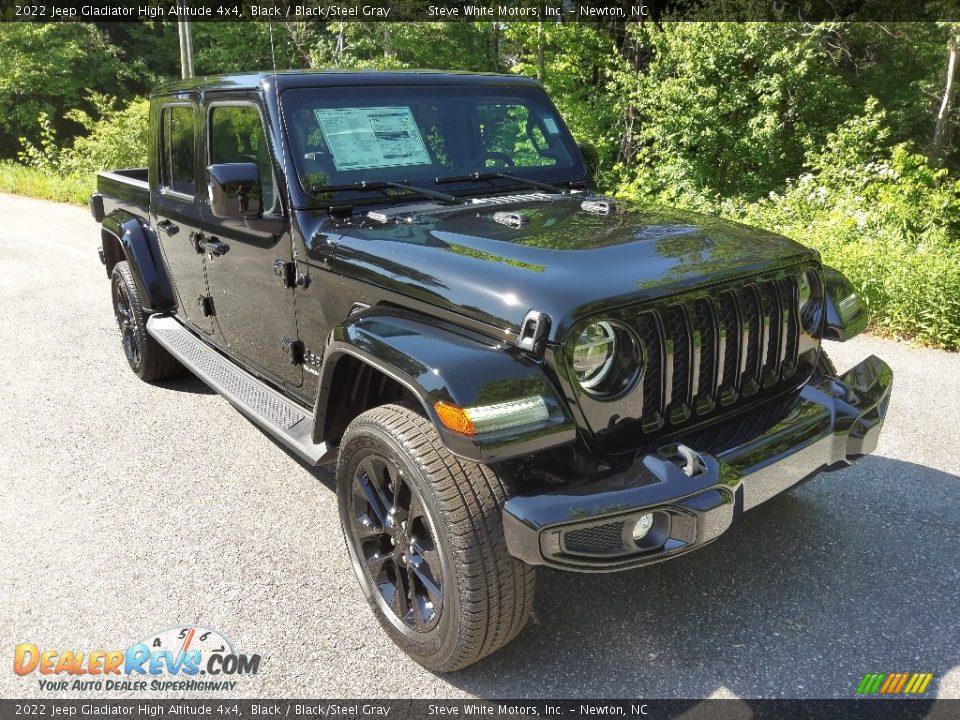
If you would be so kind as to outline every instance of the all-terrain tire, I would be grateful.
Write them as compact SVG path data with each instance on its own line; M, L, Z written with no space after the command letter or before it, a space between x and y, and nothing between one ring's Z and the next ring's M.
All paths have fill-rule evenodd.
M146 330L147 316L144 312L137 287L127 261L120 261L114 266L111 278L111 291L114 311L121 334L121 339L126 357L132 371L145 382L154 382L180 373L183 369L182 365L159 344Z
M508 554L502 525L501 510L510 490L492 468L456 457L445 448L431 421L409 408L387 404L361 414L348 427L340 447L337 471L338 498L341 520L354 568L377 619L395 642L424 667L440 672L458 670L503 647L521 631L530 615L535 592L535 570ZM398 554L392 575L382 570L383 558L402 543L410 545L409 562L420 558L419 567L427 570L424 584ZM389 591L391 576L401 589L405 571L415 599L406 606L418 608L404 616L395 609L399 590ZM380 536L371 538L379 523L374 516L378 497L382 497L381 509L389 516L388 507L391 502L396 518L406 518ZM423 600L433 600L425 589L435 579L442 601L437 618L430 615L436 604L427 607ZM380 567L377 584L372 568Z

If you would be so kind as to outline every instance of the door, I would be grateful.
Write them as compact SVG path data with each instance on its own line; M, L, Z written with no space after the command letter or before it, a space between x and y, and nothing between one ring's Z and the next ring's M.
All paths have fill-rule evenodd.
M285 287L283 279L275 270L275 263L292 261L292 243L288 223L277 224L283 229L274 235L270 230L252 229L241 219L217 219L211 212L209 197L202 199L202 230L206 248L214 247L216 251L206 253L206 272L216 318L227 351L246 363L269 373L294 386L302 385L302 365L292 363L291 346L297 339L294 304L294 289ZM206 163L211 164L254 162L259 166L265 217L279 219L284 215L275 184L272 157L259 107L251 101L210 102L206 119Z
M213 333L214 325L208 306L204 301L208 294L204 265L204 256L200 253L197 241L200 229L200 206L196 190L200 142L198 130L198 109L195 103L180 101L163 105L159 108L157 153L158 181L151 188L152 219L179 299L178 315L185 321L208 334Z

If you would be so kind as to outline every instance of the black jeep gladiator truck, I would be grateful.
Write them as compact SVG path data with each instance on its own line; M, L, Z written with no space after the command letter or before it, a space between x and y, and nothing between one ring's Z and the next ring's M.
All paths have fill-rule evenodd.
M584 572L620 571L676 557L717 540L741 514L820 471L852 462L875 448L891 392L892 371L875 356L840 375L820 347L822 338L845 340L866 327L864 306L844 276L821 263L818 253L779 235L705 216L621 201L596 194L587 158L537 81L517 76L421 72L287 72L196 78L160 86L151 96L149 168L101 172L90 209L102 225L100 255L112 284L113 305L129 367L144 381L156 381L187 368L308 464L335 463L339 512L351 562L372 610L391 638L422 665L441 672L461 668L502 647L519 633L532 609L536 566Z

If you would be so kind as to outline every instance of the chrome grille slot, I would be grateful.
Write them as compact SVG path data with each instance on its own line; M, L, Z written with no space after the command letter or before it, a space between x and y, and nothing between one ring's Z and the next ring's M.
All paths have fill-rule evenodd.
M744 356L742 360L740 390L743 395L753 395L759 387L759 368L761 345L761 324L760 307L755 288L751 286L746 286L738 293L742 305L744 322L741 329L743 334L743 350Z
M785 335L783 346L783 355L780 372L784 380L790 378L796 370L796 362L798 355L798 348L800 328L797 307L798 300L797 293L797 281L795 276L787 276L780 284L780 291L783 310L783 331Z
M719 332L719 328L714 316L712 304L708 298L699 298L694 305L694 346L697 350L698 370L694 403L698 414L708 412L714 408L714 397L719 379L717 364Z
M637 333L642 346L642 350L644 358L644 373L642 382L643 392L643 421L644 429L657 429L662 423L662 361L663 351L661 343L661 338L656 319L651 313L645 313L640 316L637 325Z
M742 342L742 334L740 328L739 309L734 295L730 292L725 292L720 295L718 306L720 313L720 325L723 329L725 336L724 367L722 385L728 397L733 397L739 385L739 359Z
M666 310L664 321L668 351L672 358L668 415L671 422L679 422L690 415L689 405L691 372L691 340L686 308L682 305L673 305Z
M761 376L763 386L771 386L779 380L779 370L781 358L782 315L776 281L769 281L760 284L760 295L761 305L764 321L764 338L765 338Z

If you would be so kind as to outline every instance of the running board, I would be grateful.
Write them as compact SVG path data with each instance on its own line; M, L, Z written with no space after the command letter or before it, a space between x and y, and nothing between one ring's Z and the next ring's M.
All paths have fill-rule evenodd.
M313 439L313 415L289 400L277 391L223 356L198 337L174 317L154 315L147 320L147 332L180 362L211 388L226 399L256 424L284 444L309 463L316 465L331 459L326 443L314 444Z

